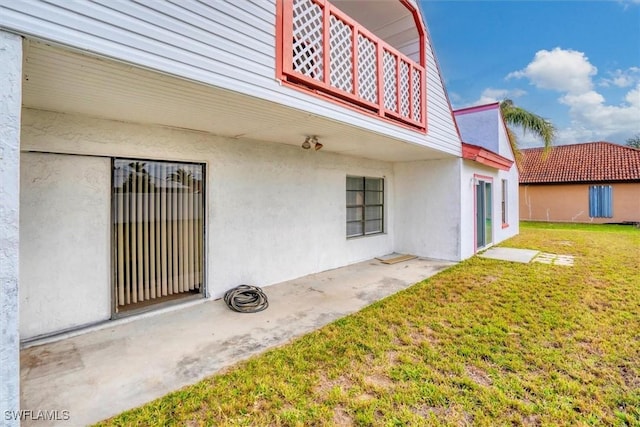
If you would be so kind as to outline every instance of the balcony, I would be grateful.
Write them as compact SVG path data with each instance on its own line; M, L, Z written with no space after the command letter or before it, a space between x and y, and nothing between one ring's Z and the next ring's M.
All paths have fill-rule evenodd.
M425 85L425 68L368 30L328 1L322 0L281 0L279 2L277 69L278 76L283 82L362 111L422 132L426 132ZM422 53L421 62L425 63Z

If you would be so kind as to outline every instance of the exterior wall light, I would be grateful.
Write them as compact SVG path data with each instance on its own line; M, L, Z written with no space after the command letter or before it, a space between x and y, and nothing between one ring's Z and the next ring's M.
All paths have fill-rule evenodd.
M317 136L307 136L301 146L302 148L306 150L311 148L311 144L314 144L314 150L316 151L320 150L323 146L318 140Z

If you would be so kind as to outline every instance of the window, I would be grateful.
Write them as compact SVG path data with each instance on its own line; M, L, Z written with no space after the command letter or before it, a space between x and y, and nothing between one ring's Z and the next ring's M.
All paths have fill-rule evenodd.
M609 218L613 217L612 206L612 186L608 185L597 185L589 187L589 216L593 218Z
M124 159L114 159L112 189L113 226L114 312L144 307L151 304L194 294L203 294L204 280L203 262L204 258L204 165Z
M384 190L384 180L380 178L354 177L347 177L346 186L346 198L347 214L346 233L347 237L353 237L379 233L383 232Z
M507 204L508 196L508 181L504 179L502 181L502 197L501 204L502 220L502 224L507 226L508 222Z

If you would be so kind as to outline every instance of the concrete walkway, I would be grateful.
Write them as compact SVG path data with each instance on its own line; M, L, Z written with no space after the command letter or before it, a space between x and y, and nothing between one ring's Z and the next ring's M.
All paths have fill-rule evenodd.
M527 263L534 262L554 265L573 266L574 264L574 256L570 255L561 255L541 252L536 250L522 249L502 247L493 247L478 255L479 256L484 258L523 263Z
M69 421L25 421L23 425L59 425L78 426L96 422L147 402L186 385L194 383L256 353L284 343L408 287L449 267L454 263L419 258L391 265L373 260L292 280L264 288L270 303L268 310L254 314L241 314L230 311L221 300L203 302L104 328L59 341L28 348L21 351L21 409L36 411L58 411L61 419L67 410Z
M539 253L539 251L535 250L500 247L493 247L477 255L480 257L499 260L523 263L530 263Z

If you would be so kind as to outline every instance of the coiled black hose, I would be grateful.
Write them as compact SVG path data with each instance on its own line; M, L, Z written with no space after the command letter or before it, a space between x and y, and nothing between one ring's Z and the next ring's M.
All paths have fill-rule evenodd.
M259 287L247 285L240 285L227 291L224 295L224 300L228 307L233 310L242 313L256 313L264 310L269 306L266 294Z

